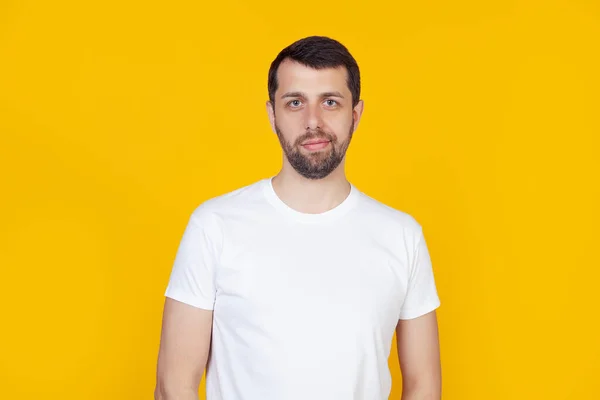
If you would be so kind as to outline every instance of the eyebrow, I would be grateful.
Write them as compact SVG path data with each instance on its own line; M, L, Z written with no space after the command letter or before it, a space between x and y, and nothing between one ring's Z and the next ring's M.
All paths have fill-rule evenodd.
M344 97L340 92L336 91L332 91L328 92L324 92L320 94L320 97L335 97L342 98L343 100ZM305 94L301 92L287 92L287 93L282 94L281 99L292 97L297 97L306 98Z

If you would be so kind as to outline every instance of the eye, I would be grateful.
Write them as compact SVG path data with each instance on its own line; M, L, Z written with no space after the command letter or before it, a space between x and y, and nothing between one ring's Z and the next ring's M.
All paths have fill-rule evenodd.
M336 104L337 106L337 101L331 99L327 99L326 102L327 105L331 107L335 106Z
M296 100L291 100L290 102L286 103L293 108L299 107L301 104L300 100L294 99Z

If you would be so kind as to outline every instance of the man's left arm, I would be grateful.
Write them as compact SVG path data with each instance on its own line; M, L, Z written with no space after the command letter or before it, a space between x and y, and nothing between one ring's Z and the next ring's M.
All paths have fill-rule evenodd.
M441 366L437 315L435 310L411 319L400 319L396 328L396 335L398 355L403 383L402 395L401 400L441 400Z

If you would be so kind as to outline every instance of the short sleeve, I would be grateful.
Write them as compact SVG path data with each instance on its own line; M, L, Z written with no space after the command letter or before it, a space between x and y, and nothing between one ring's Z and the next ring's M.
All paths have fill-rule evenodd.
M219 250L221 233L216 222L216 217L206 210L204 205L200 205L192 212L179 244L166 290L165 296L202 309L212 310L214 306L216 289L215 282L215 273Z
M440 306L440 300L437 291L432 266L431 260L426 241L423 235L423 230L419 227L419 232L416 240L416 244L412 261L406 296L400 312L399 319L412 319L423 315L434 310Z

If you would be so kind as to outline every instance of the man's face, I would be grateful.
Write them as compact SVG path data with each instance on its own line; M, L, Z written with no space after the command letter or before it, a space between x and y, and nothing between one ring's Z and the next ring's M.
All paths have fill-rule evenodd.
M316 70L286 59L278 68L278 88L274 97L274 108L268 103L269 115L273 129L276 132L287 160L298 173L309 179L322 179L335 170L343 161L362 111L362 100L353 110L351 93L347 85L347 73L345 67Z

